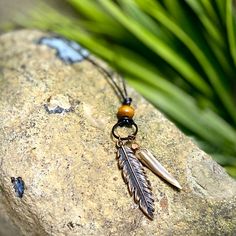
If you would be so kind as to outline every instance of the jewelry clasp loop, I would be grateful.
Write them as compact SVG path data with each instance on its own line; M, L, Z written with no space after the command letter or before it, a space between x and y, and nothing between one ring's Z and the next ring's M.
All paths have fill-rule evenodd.
M129 119L126 117L123 118L119 120L118 121L113 127L112 130L112 134L116 139L123 140L129 140L134 139L138 131L138 127L136 123L131 119ZM119 127L130 127L128 128L133 127L134 129L134 130L132 134L125 137L121 137L120 135L116 133L116 129Z

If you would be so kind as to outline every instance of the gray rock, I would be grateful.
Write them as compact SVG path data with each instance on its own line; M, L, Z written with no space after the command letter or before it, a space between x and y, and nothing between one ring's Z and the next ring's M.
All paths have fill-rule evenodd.
M136 111L135 119L139 126L138 142L155 153L159 160L179 181L183 189L179 192L147 170L147 175L151 182L156 203L154 221L148 220L133 202L122 179L115 156L115 143L111 140L110 131L116 120L116 111L120 104L111 87L95 67L85 61L73 66L66 65L57 58L53 49L34 43L44 34L37 31L28 31L24 30L5 34L0 37L0 130L0 186L2 190L1 204L9 217L24 235L181 235L236 235L236 182L227 175L224 170L182 133L156 109L131 89L129 91L134 100ZM22 199L16 197L10 178L21 176L26 184L25 192Z
M3 236L20 236L22 235L20 230L12 221L6 211L5 206L0 200L0 235ZM2 200L2 192L0 192L0 197Z

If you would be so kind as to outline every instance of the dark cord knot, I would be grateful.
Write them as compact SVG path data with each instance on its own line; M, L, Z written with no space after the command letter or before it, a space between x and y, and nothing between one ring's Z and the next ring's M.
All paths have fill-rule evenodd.
M130 106L132 102L132 98L128 97L126 97L123 102L122 104L125 105L129 105Z

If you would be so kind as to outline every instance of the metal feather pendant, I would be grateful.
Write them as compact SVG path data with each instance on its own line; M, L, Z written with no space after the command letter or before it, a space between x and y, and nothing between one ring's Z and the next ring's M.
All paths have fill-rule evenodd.
M166 180L166 181L180 189L181 187L177 180L170 174L168 172L147 149L140 149L139 145L135 142L136 136L138 132L138 127L133 119L134 113L134 109L131 105L132 99L128 97L127 92L124 81L123 82L124 94L122 94L122 90L116 83L115 87L120 93L123 99L122 104L119 108L117 114L118 121L112 128L112 137L118 140L117 143L117 155L118 159L119 167L122 171L122 174L125 182L128 186L129 191L131 196L134 196L134 201L138 204L140 208L143 212L148 218L153 219L154 215L154 200L152 194L150 183L147 178L142 164L143 164L156 174ZM120 130L122 128L124 132Z
M135 153L139 160L154 173L160 177L164 179L169 183L173 185L179 189L182 189L181 185L178 182L161 164L157 159L149 150L143 148L139 148L135 150Z
M150 183L148 179L147 178L142 165L137 158L131 148L122 144L118 146L118 152L117 150L118 157L118 161L120 169L122 169L122 174L125 182L127 183L129 191L131 196L134 196L134 201L138 204L140 208L143 212L146 215L151 219L153 219L154 205L154 200L152 195Z

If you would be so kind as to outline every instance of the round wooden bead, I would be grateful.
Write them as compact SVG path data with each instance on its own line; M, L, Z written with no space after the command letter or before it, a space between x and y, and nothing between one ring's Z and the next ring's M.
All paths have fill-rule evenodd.
M127 117L131 119L134 115L134 110L131 106L127 105L122 105L118 110L117 114L118 118L125 117Z

